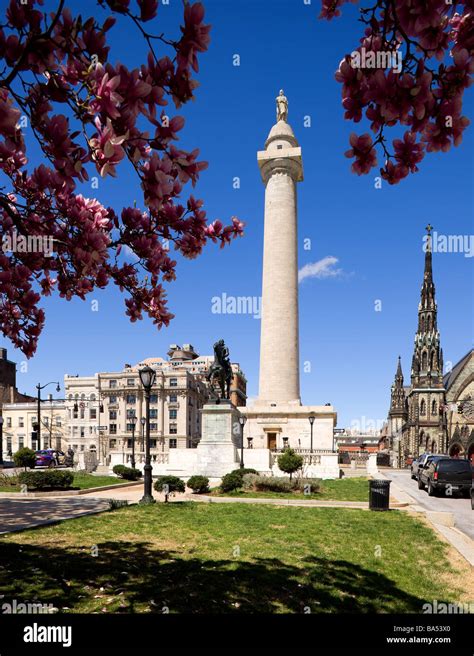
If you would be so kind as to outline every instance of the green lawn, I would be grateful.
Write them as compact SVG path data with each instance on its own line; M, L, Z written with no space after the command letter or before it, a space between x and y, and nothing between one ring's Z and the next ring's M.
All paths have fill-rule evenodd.
M81 472L74 472L74 480L71 489L86 489L111 485L117 485L129 482L116 477L103 475L104 476L97 476ZM0 482L0 492L20 492L21 488L19 484L13 485L4 485L5 477L3 477Z
M446 547L428 527L401 511L381 513L359 510L240 504L201 504L187 502L128 507L98 515L67 521L53 526L0 537L0 587L5 599L51 603L64 612L144 612L199 613L285 612L294 613L313 612L420 612L423 603L430 600L459 601L462 593L455 587L467 574L448 562Z
M272 492L259 492L251 490L238 490L225 493L216 488L212 492L212 496L252 497L292 499L313 500L363 501L368 502L369 496L369 487L368 479L364 477L362 478L353 478L329 480L330 479L321 481L321 490L315 494L294 493Z

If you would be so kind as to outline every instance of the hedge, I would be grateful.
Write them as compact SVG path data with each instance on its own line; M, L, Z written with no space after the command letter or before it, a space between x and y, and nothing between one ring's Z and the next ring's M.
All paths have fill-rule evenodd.
M73 472L61 470L44 470L38 471L21 472L19 475L19 483L22 485L26 485L28 489L67 489L71 487L73 482L74 477Z

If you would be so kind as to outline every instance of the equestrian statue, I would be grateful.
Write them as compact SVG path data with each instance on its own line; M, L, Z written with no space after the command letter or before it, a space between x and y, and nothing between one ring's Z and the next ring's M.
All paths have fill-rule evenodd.
M216 403L220 403L220 399L230 399L230 387L232 379L232 369L229 357L229 349L225 344L223 338L214 344L214 360L210 367L207 377L211 390L215 396ZM220 397L216 392L214 386L215 379L217 379L220 389Z

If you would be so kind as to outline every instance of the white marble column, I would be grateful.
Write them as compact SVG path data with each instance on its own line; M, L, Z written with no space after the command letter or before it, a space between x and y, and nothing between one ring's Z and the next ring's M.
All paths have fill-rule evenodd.
M258 161L265 186L265 212L260 357L259 404L279 403L300 404L299 369L298 275L297 238L297 205L296 182L303 180L301 151L291 128L283 119L272 128L265 145L265 151L258 152Z

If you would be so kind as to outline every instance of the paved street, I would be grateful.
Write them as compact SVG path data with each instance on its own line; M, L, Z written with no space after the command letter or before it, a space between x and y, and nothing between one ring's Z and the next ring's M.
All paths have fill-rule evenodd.
M104 499L82 498L65 497L61 498L27 499L0 499L0 534L16 530L48 524L55 521L78 517L82 515L105 510L109 507L108 501Z
M424 508L431 511L449 512L453 513L456 527L472 539L474 539L474 512L471 508L470 499L456 497L452 498L442 497L429 497L425 490L418 490L417 481L411 479L409 470L388 470L383 473L390 479L394 481L405 492L415 499L418 504Z

